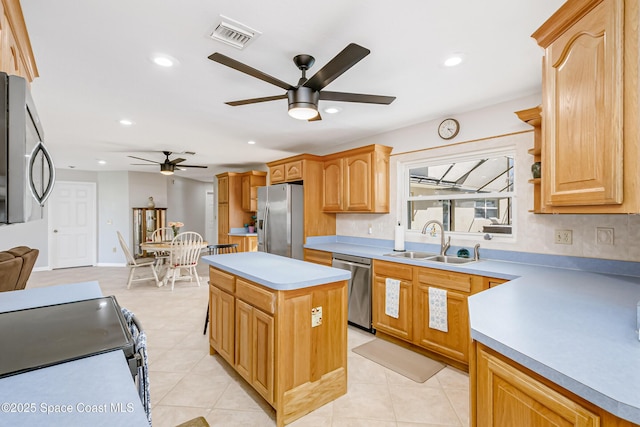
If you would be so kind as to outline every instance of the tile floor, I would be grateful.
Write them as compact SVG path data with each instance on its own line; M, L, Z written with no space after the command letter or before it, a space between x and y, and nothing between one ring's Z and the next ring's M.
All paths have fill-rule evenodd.
M268 427L275 426L274 411L218 356L210 356L207 338L203 333L207 302L207 266L202 262L198 269L203 279L200 287L188 282L177 282L173 292L167 287L158 288L150 281L133 282L130 290L126 289L127 269L123 267L89 267L33 272L26 288L98 280L105 295L115 295L120 305L133 311L140 319L148 335L148 343L153 425L157 427L174 426L197 416L204 416L211 426ZM421 385L354 353L348 352L348 393L291 424L292 427L308 426L355 427L433 427L469 425L469 382L467 373L447 367ZM349 349L373 339L372 335L349 326L348 337Z

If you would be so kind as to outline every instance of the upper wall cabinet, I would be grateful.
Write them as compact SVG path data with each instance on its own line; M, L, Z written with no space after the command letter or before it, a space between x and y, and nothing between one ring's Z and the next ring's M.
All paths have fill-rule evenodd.
M0 0L0 8L3 14L0 14L0 70L10 75L17 75L25 78L28 82L32 82L38 76L38 72L30 43L19 0Z
M354 212L389 213L389 159L392 148L379 145L371 145L326 156L323 163L323 212Z
M244 211L253 212L257 211L257 188L266 185L266 172L258 171L250 171L244 173L241 178L242 194L242 208Z
M638 2L634 0L569 0L532 35L545 51L543 63L542 145L541 160L542 168L541 211L548 213L622 213L639 211L638 179Z

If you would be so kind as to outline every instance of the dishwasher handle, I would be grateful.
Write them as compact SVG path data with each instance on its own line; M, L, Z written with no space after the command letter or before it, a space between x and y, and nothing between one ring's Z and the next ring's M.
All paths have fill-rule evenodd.
M367 264L363 264L344 260L340 259L335 259L334 257L333 261L332 266L336 267L337 262L338 263L340 264L352 266L360 268L371 269L371 265Z

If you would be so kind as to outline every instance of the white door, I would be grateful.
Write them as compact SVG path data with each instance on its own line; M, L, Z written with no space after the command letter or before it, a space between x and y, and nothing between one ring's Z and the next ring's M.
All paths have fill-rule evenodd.
M211 244L217 244L217 223L215 215L215 203L214 192L210 191L207 191L206 196L206 213L205 215L206 221L205 240Z
M95 265L96 257L96 184L84 182L62 182L57 182L50 198L49 207L49 223L51 264L52 268L62 268Z

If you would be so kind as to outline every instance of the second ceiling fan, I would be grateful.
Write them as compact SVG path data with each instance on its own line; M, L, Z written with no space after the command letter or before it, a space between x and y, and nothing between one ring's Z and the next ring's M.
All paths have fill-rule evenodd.
M286 90L286 94L228 102L226 104L232 106L237 106L283 99L288 99L289 109L289 115L297 119L313 121L321 119L318 109L318 100L380 104L388 105L394 101L396 97L353 93L323 91L325 87L369 54L370 50L356 44L351 43L310 78L306 78L306 71L314 64L315 60L313 56L306 54L297 55L293 59L294 63L301 70L302 75L296 86L287 83L217 52L210 55L209 59L279 87Z
M179 164L187 160L183 158L177 158L170 161L169 156L173 153L170 151L161 151L165 156L164 162L160 162L139 157L133 156L128 156L128 157L160 165L160 172L165 175L172 175L176 167L181 168L208 168L208 166L202 165L195 165ZM136 165L150 165L147 163L145 164L133 164Z

